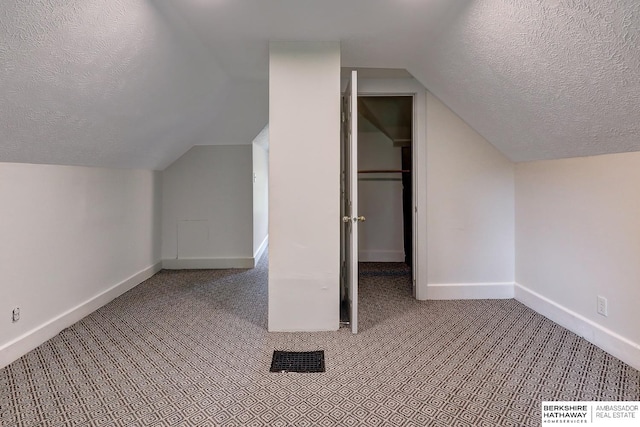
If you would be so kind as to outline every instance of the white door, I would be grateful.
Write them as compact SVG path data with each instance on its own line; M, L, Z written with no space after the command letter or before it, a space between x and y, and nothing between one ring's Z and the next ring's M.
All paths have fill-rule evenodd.
M341 235L343 269L341 269L343 289L348 305L350 325L353 333L357 333L358 327L358 222L365 218L358 216L357 201L357 96L357 71L353 70L351 74L350 80L343 98L342 109L343 119L342 142L342 222L343 226Z

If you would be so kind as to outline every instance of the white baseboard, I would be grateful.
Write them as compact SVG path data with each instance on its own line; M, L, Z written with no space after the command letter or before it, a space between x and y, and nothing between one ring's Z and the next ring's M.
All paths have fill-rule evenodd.
M260 259L268 246L268 240L269 236L267 235L262 242L254 254L254 264L258 264L257 263Z
M162 268L167 269L177 270L184 269L228 269L237 268L241 269L248 268L254 268L255 264L255 261L253 257L248 257L246 258L191 258L169 259L164 259L162 262Z
M35 328L30 331L0 347L0 369L6 366L55 336L61 331L77 322L88 315L149 278L162 269L162 262L157 262L84 302Z
M433 300L475 299L509 299L514 297L514 283L510 282L503 283L473 283L451 284L429 284L427 288L427 300Z
M361 250L358 254L358 261L363 262L405 262L405 256L404 251L370 250Z
M521 285L516 283L514 287L514 298L528 307L585 339L610 354L635 368L640 370L640 344L635 343L567 308Z

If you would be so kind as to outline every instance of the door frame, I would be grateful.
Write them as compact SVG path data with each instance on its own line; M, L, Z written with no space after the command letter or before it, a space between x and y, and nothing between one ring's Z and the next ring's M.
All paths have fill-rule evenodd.
M427 155L426 122L427 90L413 78L401 79L369 79L359 78L358 85L358 96L413 96L413 102L412 181L413 198L412 196L413 212L413 288L414 298L421 300L426 300L428 287L427 274L427 211L426 207L427 189Z

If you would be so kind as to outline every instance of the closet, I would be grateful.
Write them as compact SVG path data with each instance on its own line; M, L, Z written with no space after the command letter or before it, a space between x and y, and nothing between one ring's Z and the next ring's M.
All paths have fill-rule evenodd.
M412 216L412 146L413 124L413 96L358 96L358 204L360 212L366 212L366 221L360 225L359 238L359 259L361 272L393 270L397 272L403 270L410 274L411 269L413 241Z

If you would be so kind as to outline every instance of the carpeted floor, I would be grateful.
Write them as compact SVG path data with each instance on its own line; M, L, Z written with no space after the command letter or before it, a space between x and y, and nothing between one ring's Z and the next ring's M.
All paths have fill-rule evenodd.
M347 329L323 333L266 333L267 308L266 256L255 270L191 271L163 271L0 371L0 425L9 426L356 426L539 426L541 400L640 400L640 373L514 300L438 301L417 302L411 298L409 276L402 274L363 274L360 282L361 333L354 336ZM326 373L269 373L273 350L325 351Z
M411 270L409 266L402 262L361 262L359 265L359 277L374 276L405 276L411 274Z

